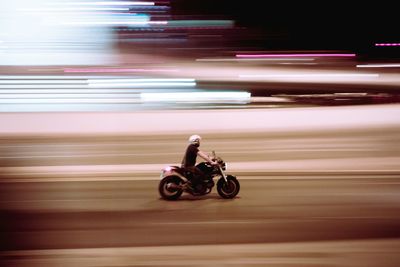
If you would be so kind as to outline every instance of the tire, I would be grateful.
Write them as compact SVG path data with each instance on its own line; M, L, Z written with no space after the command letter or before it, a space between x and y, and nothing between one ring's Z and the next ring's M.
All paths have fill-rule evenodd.
M240 185L239 181L235 177L231 175L227 175L227 179L228 183L225 183L225 181L223 177L220 178L217 183L217 190L219 194L222 198L228 199L232 199L233 198L239 193L240 189Z
M179 188L167 188L172 184L178 186L183 182L181 178L177 176L166 176L160 181L159 186L159 191L160 195L163 199L170 200L175 200L179 198L182 194L183 190Z

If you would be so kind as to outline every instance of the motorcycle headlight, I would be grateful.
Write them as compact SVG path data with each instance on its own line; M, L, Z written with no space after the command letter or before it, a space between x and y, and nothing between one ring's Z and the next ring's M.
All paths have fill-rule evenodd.
M169 166L166 166L163 170L164 172L168 172L172 170L173 169Z
M160 176L161 177L165 176L164 175L172 170L172 167L168 166L166 166L166 167L162 169Z

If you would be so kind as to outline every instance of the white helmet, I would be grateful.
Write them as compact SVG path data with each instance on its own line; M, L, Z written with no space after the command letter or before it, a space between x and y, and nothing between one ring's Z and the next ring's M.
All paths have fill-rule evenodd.
M191 136L190 136L188 140L189 142L189 143L197 145L200 145L201 137L198 135L193 135Z

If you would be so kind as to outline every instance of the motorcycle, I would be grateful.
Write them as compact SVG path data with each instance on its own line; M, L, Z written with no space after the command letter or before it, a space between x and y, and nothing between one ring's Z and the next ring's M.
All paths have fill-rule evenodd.
M176 166L168 166L163 169L160 176L161 180L159 184L159 192L162 198L168 200L176 200L185 192L186 192L194 196L202 196L210 193L215 184L214 182L214 178L218 178L217 187L218 194L223 198L228 199L234 198L239 192L240 188L240 184L236 177L225 173L227 165L221 158L216 156L213 150L213 158L218 164L213 165L207 162L202 162L196 165L204 174L204 180L193 187L190 186L188 176L189 178L191 174L185 170L187 169Z

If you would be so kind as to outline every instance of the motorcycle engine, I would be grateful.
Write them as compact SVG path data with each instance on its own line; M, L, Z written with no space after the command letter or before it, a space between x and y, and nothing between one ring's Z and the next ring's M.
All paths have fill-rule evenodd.
M197 184L195 187L196 194L197 193L203 195L207 192L207 187L205 183L200 183L202 184Z

